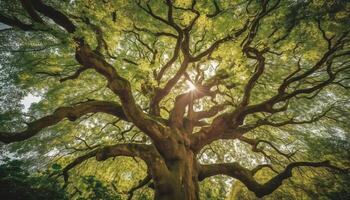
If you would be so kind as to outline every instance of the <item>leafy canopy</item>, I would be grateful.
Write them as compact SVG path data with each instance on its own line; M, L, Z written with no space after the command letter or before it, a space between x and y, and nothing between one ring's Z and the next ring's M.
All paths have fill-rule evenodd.
M66 1L18 1L2 0L0 4L0 19L1 25L0 74L0 140L6 143L27 140L2 147L4 152L13 153L26 159L34 166L42 169L48 164L58 163L66 167L57 169L56 175L62 175L68 180L68 171L82 175L74 180L80 188L85 183L99 187L98 191L89 186L84 189L85 198L108 198L113 188L122 193L137 185L148 173L146 164L139 159L119 158L101 163L90 160L76 168L80 164L98 154L99 150L109 145L124 144L143 144L161 149L154 128L179 130L189 135L191 148L196 154L200 164L228 163L235 162L248 169L253 169L258 166L268 166L254 175L257 180L264 182L284 170L289 163L300 160L315 161L329 160L335 165L345 168L349 167L349 92L350 84L349 35L350 5L348 1L255 0L245 1L187 0L165 1L127 0L103 1L82 0ZM201 183L201 198L206 199L224 197L229 191L227 177L214 177ZM32 104L27 112L20 101L29 94L40 97L40 101ZM299 185L315 185L298 177L295 185L282 186L292 191ZM115 186L105 186L91 175ZM210 187L219 183L222 189L215 191ZM310 190L305 189L305 195L314 198ZM146 194L142 198L152 195L151 189L146 189ZM334 190L342 191L347 186L343 184ZM74 193L74 187L71 183L67 191ZM316 173L330 175L327 171L320 171ZM97 172L96 168L102 168L104 172ZM307 171L312 176L316 175L311 171Z

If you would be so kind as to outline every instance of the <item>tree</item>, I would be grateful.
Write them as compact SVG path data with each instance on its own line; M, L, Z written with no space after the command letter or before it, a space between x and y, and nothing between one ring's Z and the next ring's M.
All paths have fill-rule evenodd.
M259 198L270 194L282 185L283 181L291 177L294 169L304 167L323 167L333 171L347 173L348 160L334 160L337 165L331 164L329 160L295 161L306 157L298 152L310 146L303 143L288 145L278 144L278 138L286 141L295 134L299 136L298 141L312 141L313 137L323 137L319 122L328 127L336 127L338 137L347 138L349 111L348 100L349 78L349 3L345 1L294 1L290 0L234 1L169 1L94 1L88 0L62 1L21 0L1 2L0 22L7 25L1 32L5 46L2 63L6 83L17 85L18 96L9 98L19 98L28 91L39 93L44 99L31 110L32 118L17 114L21 111L11 101L3 110L0 141L7 144L35 138L40 141L39 133L44 134L42 141L57 140L75 129L65 119L83 129L74 141L63 141L66 147L74 149L81 154L61 170L66 182L69 177L69 171L89 159L95 158L100 162L118 156L137 157L146 163L148 175L135 190L152 181L156 199L199 199L199 182L214 175L226 175L239 180ZM225 156L217 159L209 158L207 164L199 161L210 145L225 140L232 140L250 145L253 153L258 153L267 158L265 162L250 163L247 167L238 162L225 162ZM264 168L268 168L277 174L264 183L257 181L254 175ZM9 94L9 88L5 89L1 93ZM262 136L266 131L270 137Z

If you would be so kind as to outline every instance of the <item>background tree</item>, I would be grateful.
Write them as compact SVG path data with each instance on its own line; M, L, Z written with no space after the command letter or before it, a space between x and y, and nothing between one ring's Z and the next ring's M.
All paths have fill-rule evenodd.
M66 164L59 173L68 185L70 171L93 158L110 164L108 170L113 169L114 162L108 160L113 157L131 157L144 174L144 178L130 190L128 197L132 198L135 190L147 185L155 190L155 199L199 199L199 182L216 175L226 175L238 180L259 198L276 191L298 168L300 175L306 167L324 168L334 172L347 172L349 157L344 156L344 152L337 153L332 146L348 145L349 115L349 23L349 3L345 1L294 1L290 0L234 1L167 1L101 1L81 0L77 1L5 0L0 3L1 10L0 21L5 25L1 32L2 49L1 70L2 97L0 142L14 144L3 146L5 150L27 153L27 157L40 155L48 157L59 156L61 163ZM42 98L40 102L32 106L29 112L23 113L18 102L29 92ZM267 170L272 175L267 178L258 175ZM132 179L132 175L126 173L125 180ZM122 158L117 163L124 164Z

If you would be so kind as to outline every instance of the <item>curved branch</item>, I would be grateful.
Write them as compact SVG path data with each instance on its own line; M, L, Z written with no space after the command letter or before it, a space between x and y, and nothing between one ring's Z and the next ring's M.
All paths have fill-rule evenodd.
M193 113L193 120L196 121L203 119L208 118L214 117L216 115L221 111L225 110L227 105L228 104L220 104L212 106L209 110L207 110L196 112Z
M80 164L89 159L95 156L97 161L103 161L111 157L123 156L134 157L139 157L147 162L154 156L154 149L151 145L135 144L130 143L128 144L119 144L108 146L93 150L81 156L80 156L75 159L65 167L63 169L61 174L59 174L64 176L65 183L66 181L67 183L69 176L68 172L75 167Z
M73 74L66 77L62 78L58 81L63 82L64 82L68 80L72 80L77 79L80 75L82 73L88 69L89 68L83 67L81 67L77 69Z
M292 157L296 152L290 153L285 153L281 151L273 144L269 141L265 140L258 140L247 138L242 136L238 138L239 140L251 145L254 152L263 152L263 150L258 148L258 145L261 143L265 143L269 145L272 148L279 154L283 156L288 159Z
M152 179L153 178L149 175L147 175L144 179L140 180L138 184L130 189L128 193L129 195L127 199L130 200L131 200L133 196L135 191L143 187L149 183Z
M217 16L218 15L224 11L220 8L220 7L217 1L215 0L213 0L214 8L215 6L215 11L213 13L205 15L209 18L213 18Z
M82 103L75 106L61 107L55 110L53 114L44 117L29 123L27 128L23 131L14 133L4 132L0 132L0 141L6 143L10 143L25 140L32 137L45 128L54 125L58 123L67 117L70 121L74 121L85 114L101 112L113 115L118 117L124 120L128 121L121 106L116 103L112 102L104 101L87 101L89 102Z
M97 152L97 149L95 149L81 156L80 156L73 160L73 161L63 168L62 173L59 175L63 175L65 183L67 183L69 176L68 172L72 169L78 165L91 158L95 156Z
M96 160L99 161L103 161L108 159L109 158L119 156L138 157L142 159L147 163L149 163L155 156L155 150L152 145L139 144L135 144L129 143L131 144L118 144L114 145L106 146L98 150L96 154Z
M281 172L263 184L261 184L254 179L254 173L256 173L256 169L250 170L243 167L237 163L229 163L206 165L201 165L199 175L199 180L202 180L208 177L218 175L220 174L229 176L237 179L241 181L250 191L254 192L257 197L259 198L272 193L274 191L280 186L281 186L284 180L289 178L292 176L292 172L294 168L303 167L323 167L343 173L348 173L349 171L348 169L344 169L331 165L329 161L324 161L322 162L297 162L291 163Z
M84 67L93 69L97 72L102 75L107 79L108 83L108 87L118 96L121 101L123 108L125 114L129 120L133 122L136 126L155 141L159 138L162 134L160 129L162 128L159 124L142 110L135 101L132 93L131 86L130 82L126 79L120 76L117 72L115 67L105 61L105 59L93 52L90 46L82 44L76 51L76 58L79 63Z

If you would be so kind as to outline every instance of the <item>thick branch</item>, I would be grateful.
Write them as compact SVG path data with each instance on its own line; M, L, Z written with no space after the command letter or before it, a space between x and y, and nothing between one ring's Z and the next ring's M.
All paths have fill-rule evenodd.
M107 159L112 157L121 156L138 157L142 159L147 163L149 163L155 156L155 150L153 146L142 144L117 144L115 145L107 146L100 149L98 151L96 155L96 160L101 161L103 161Z
M323 167L334 170L344 173L348 173L348 169L342 169L338 167L331 165L329 161L324 161L322 162L298 162L290 163L284 170L274 177L265 183L261 184L256 181L253 176L256 171L255 169L249 170L241 166L237 163L229 163L206 165L201 165L200 170L199 176L199 180L202 180L208 177L218 175L220 174L230 176L239 180L251 191L254 192L257 197L262 197L266 195L270 194L274 191L280 186L281 186L283 181L288 178L292 177L292 169L300 167Z
M87 160L91 158L96 156L96 160L99 161L103 161L111 157L123 156L134 157L138 157L145 160L147 164L154 155L154 149L153 147L149 145L137 144L117 144L115 145L107 146L102 148L93 150L75 159L65 167L63 168L62 173L64 177L65 182L67 182L69 177L68 172L75 167Z
M82 103L75 106L65 107L61 107L55 110L53 114L44 117L34 121L28 124L28 127L24 131L12 133L4 132L0 132L0 141L6 143L10 143L25 140L35 135L39 132L45 128L56 124L67 117L70 121L74 121L85 114L101 112L110 114L118 117L124 120L128 120L125 115L121 106L116 103L112 102L104 101L87 101L89 102Z
M72 169L78 165L91 158L95 156L96 156L97 150L98 149L95 149L81 156L80 156L73 160L73 161L63 168L62 172L63 178L64 176L64 181L67 183L69 176L68 172Z
M103 59L103 58L92 51L88 45L83 45L77 49L76 56L77 61L84 67L93 69L97 72L102 75L106 78L108 82L108 86L115 94L119 96L123 107L124 112L128 119L134 123L137 127L151 137L155 142L162 134L160 130L161 126L154 120L149 116L143 112L143 111L136 103L131 90L131 86L129 81L119 75L114 67Z
M20 0L21 3L23 7L29 15L35 22L40 23L44 23L43 19L42 19L34 9L32 5L29 1L25 0Z
M67 32L71 33L75 32L76 28L75 26L68 17L67 17L62 13L54 8L50 6L45 4L40 0L30 0L31 3L34 8L35 9L42 14L51 19L57 24L64 28Z

